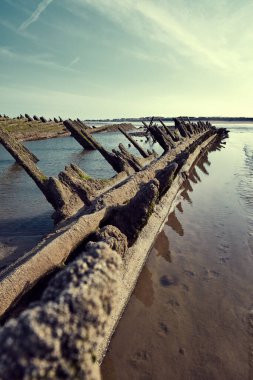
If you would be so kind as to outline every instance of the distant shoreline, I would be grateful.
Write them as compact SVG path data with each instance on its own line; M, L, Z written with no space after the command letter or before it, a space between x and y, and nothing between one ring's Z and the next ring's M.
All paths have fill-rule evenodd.
M45 121L47 122L38 121L34 120L30 121L24 118L20 119L14 118L15 119L2 117L0 120L0 128L15 136L15 138L21 141L32 141L71 136L70 133L64 126L63 122ZM142 119L138 118L105 120L86 120L82 122L90 127L86 129L88 133L117 132L119 126L129 133L133 136L143 136L145 132L136 130L136 123L140 124L144 120L148 125L151 118L146 117ZM208 120L213 124L225 124L238 123L246 125L253 124L253 118L197 118L189 117L190 121ZM170 124L173 122L173 118L160 118L164 122Z
M49 139L53 138L66 137L70 136L71 134L64 125L63 122L46 121L46 122L35 120L30 121L25 118L19 119L6 118L2 117L0 120L0 131L2 130L8 133L13 136L20 141L33 141ZM92 127L87 127L86 131L91 134L98 133L117 132L119 127L120 127L127 132L135 130L135 126L130 123L110 123L112 124L101 125ZM85 124L83 124L83 125L85 129Z
M253 123L253 117L239 117L235 118L229 117L190 117L189 116L189 120L195 122L200 121L221 122L219 123L226 122L232 122L249 123ZM144 117L140 118L130 118L108 119L86 119L85 122L90 123L107 123L122 122L120 123L127 122L136 122L149 121L153 118L151 117ZM175 118L169 117L154 116L155 121L156 120L160 119L166 122L173 122ZM188 117L183 116L182 118L186 120L188 119Z

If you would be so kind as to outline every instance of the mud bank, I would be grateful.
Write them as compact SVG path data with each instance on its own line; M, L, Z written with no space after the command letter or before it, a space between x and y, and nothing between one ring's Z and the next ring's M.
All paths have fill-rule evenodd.
M0 117L0 128L14 136L14 137L20 141L31 141L48 139L62 137L70 136L70 132L66 128L63 123L63 120L47 120L44 118L40 119L38 116L31 117L28 115L26 115L30 117L14 118ZM125 132L135 130L134 124L129 123L123 123L103 125L98 127L88 127L85 123L78 119L78 121L87 131L87 132L92 134L108 132L117 132L120 126Z

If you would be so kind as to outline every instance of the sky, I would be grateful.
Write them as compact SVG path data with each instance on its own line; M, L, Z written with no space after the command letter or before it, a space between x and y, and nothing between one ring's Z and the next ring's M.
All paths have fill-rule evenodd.
M10 116L27 113L34 115L50 117L56 116L89 119L152 116L253 116L252 96L253 88L253 0L67 0L0 0L0 114L4 113Z

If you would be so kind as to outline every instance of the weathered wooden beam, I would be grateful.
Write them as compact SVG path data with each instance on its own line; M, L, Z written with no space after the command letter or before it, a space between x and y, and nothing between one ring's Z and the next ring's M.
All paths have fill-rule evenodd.
M155 116L151 117L150 124L149 122L149 127L151 127L153 125L154 117Z
M76 195L71 192L61 181L55 178L51 177L48 178L35 164L38 160L29 150L16 140L8 134L1 129L0 130L0 142L12 156L16 161L16 162L22 166L27 173L33 180L44 195L48 201L54 208L57 212L70 203L78 203L78 199L75 199ZM55 213L56 221L59 217Z
M142 119L142 123L147 130L149 129L149 125L147 125L147 123L143 120Z
M137 141L128 134L120 127L119 126L119 131L128 139L139 152L144 158L150 157L149 156L149 154L139 145Z
M192 127L191 123L186 123L184 119L183 118L179 118L179 120L181 124L185 129L188 133L190 135L194 134L194 131Z
M24 155L26 155L35 163L36 163L40 160L21 143L13 137L6 131L0 128L0 142L6 149L10 154L12 154L11 151L13 150L18 152L19 151L24 153Z
M64 172L59 172L59 178L66 186L70 187L73 192L77 193L82 200L86 206L90 205L92 201L102 193L108 189L112 188L112 186L117 185L121 182L127 178L127 173L122 172L109 179L95 179L90 177L84 172L75 164L71 164L68 166L66 166Z
M159 120L159 121L166 131L168 135L169 135L172 140L172 141L176 142L179 141L178 135L177 137L173 132L172 132L168 126L166 126L164 122L160 119Z
M41 116L40 118L41 122L46 123L47 121L47 119L45 117Z
M75 123L71 121L67 120L68 121L64 121L64 124L68 130L73 131L73 137L83 146L87 144L93 149L97 149L100 153L113 168L115 171L119 173L123 171L129 171L129 164L121 157L113 153L109 152L96 140L94 138L91 134L89 134L83 129Z
M25 118L29 121L33 121L33 119L29 114L25 114Z
M99 180L94 187L95 180L88 180L88 175L75 165L71 164L70 166L66 166L64 171L59 173L59 179L74 192L78 194L78 195L85 205L89 205L96 195L96 190L103 188L103 184L99 188Z
M79 123L74 122L70 120L65 120L63 123L66 128L71 132L71 134L78 142L84 149L91 150L96 150L96 147L94 146L89 138L84 132L78 124Z
M1 127L0 129L0 142L11 155L16 159L17 156L18 158L18 152L22 153L23 155L28 157L33 163L36 163L40 160L21 143L13 137L6 131L4 131Z
M177 136L172 134L171 132L162 121L158 120L162 123L162 125L166 132L166 135L163 131L163 130L156 125L153 125L153 119L151 124L150 122L150 125L147 125L145 121L141 121L146 129L151 135L154 141L157 141L160 146L165 150L163 151L168 151L171 147L175 147L175 146L174 142L178 142L180 139L178 135Z
M137 238L140 231L147 222L148 218L152 214L154 207L158 200L159 192L159 182L156 180L152 180L143 186L140 190L126 205L122 205L112 210L112 215L106 220L106 224L112 225L118 228L127 238L128 242L128 246L132 246L132 245Z
M139 159L132 154L130 154L124 146L120 142L119 147L119 148L123 157L135 171L138 171L142 169L142 165Z
M166 152L175 147L175 145L173 141L167 136L165 135L161 128L160 128L156 125L151 125L153 126L149 127L149 131L153 137L164 150Z
M46 182L48 179L40 170L35 164L36 161L32 155L26 150L24 148L20 143L16 141L5 132L0 129L0 141L6 149L12 156L25 170L28 174L34 181L44 194L46 187Z
M114 307L119 287L122 261L119 254L104 243L93 243L70 264L54 277L46 288L39 302L32 305L16 319L6 323L0 332L1 345L0 350L0 356L1 380L70 379L77 379L101 380L98 362L94 358L98 345L104 335L104 331L109 323L109 317Z
M87 130L91 129L91 128L78 118L77 117L76 121L79 125L81 128L82 129Z
M211 130L198 137L183 140L176 149L172 150L157 160L153 162L146 168L131 176L119 186L116 186L112 189L103 193L100 197L96 198L89 208L77 214L76 217L60 226L54 234L51 234L41 242L38 246L21 258L8 268L1 273L0 278L0 292L1 296L0 313L6 311L15 300L35 284L41 277L60 266L74 249L108 220L115 205L126 204L139 192L144 184L155 178L159 181L159 193L166 185L168 176L164 175L158 176L159 171L164 171L177 156L180 151L192 151L191 146L197 147L202 141L209 140L210 135L213 139L216 132Z
M174 118L175 126L179 131L182 137L187 138L185 137L190 137L190 134L182 123L178 118Z
M175 141L177 139L172 138L174 137L170 135L172 134L170 133L165 134L163 131L162 129L162 132L168 142L172 148L175 148L176 144L176 142L179 140ZM158 127L157 127L158 129L160 128Z

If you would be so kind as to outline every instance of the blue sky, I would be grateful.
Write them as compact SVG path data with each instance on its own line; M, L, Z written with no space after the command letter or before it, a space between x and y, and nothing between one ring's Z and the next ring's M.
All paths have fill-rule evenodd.
M150 115L175 116L179 115L200 116L217 115L240 116L253 116L252 98L253 86L253 2L249 0L106 0L0 0L0 113L6 113L12 116L24 113L52 116L91 118L136 117Z

